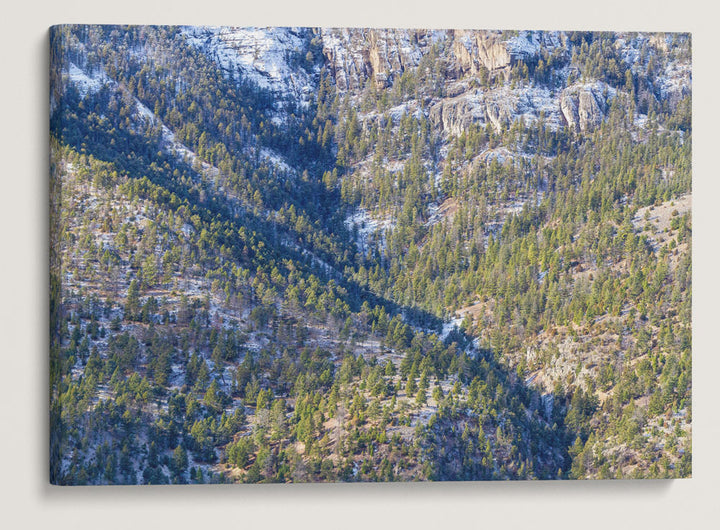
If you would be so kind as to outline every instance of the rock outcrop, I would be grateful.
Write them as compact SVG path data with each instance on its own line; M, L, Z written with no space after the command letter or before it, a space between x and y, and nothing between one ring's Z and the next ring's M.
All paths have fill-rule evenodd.
M611 95L609 87L605 83L598 82L591 85L575 85L564 90L560 97L560 109L565 122L572 131L579 132L590 132L594 130L601 124L607 113L608 107L608 101Z
M321 33L326 64L336 81L337 87L340 91L356 90L364 87L368 79L372 79L380 88L390 86L396 77L402 74L405 69L416 67L431 45L433 32L425 30L363 29L322 29Z
M486 118L486 106L485 99L478 93L464 95L450 99L441 100L430 109L429 118L434 127L439 127L445 132L451 135L459 135L471 125L477 123L484 123Z
M488 120L491 122L497 132L498 132L504 127L512 123L515 117L515 102L513 97L509 97L498 97L486 103L486 112Z
M552 129L565 125L578 134L593 131L603 122L616 89L600 81L574 84L562 90L562 83L577 65L569 65L568 36L561 32L522 31L369 29L355 28L332 29L274 28L192 28L182 29L188 41L209 55L230 75L237 69L249 79L281 96L277 101L280 108L284 97L308 105L317 86L321 66L326 69L340 93L358 93L372 82L379 89L391 87L407 71L414 71L431 52L434 60L423 63L436 68L443 80L431 91L427 90L414 101L413 93L404 94L403 100L393 100L392 121L397 123L404 113L423 115L448 135L458 135L474 124L491 124L497 131L520 119L530 124L541 118ZM671 108L684 102L691 91L692 76L689 62L671 61L653 85L636 83L637 111L642 114L666 101ZM627 67L637 67L642 56L670 48L674 42L688 36L628 34L615 42L618 55ZM552 54L557 78L551 83L535 83L532 78L509 80L513 65L520 61L527 63L531 74L535 64ZM373 112L366 112L364 119L376 119ZM319 43L323 58L317 57ZM489 84L481 78L490 74Z
M490 71L498 70L511 65L511 56L505 43L500 40L498 35L490 33L480 33L475 35L475 39L477 47L477 56L480 63Z
M289 59L295 53L304 57L307 45L312 37L312 31L307 28L258 28L236 27L184 26L182 32L189 43L207 54L229 75L238 72L261 87L271 91L278 97L277 106L282 107L282 98L291 98L304 105L308 104L315 89L315 82L312 73L303 68L297 68L295 62Z
M453 40L452 49L455 69L462 75L477 75L482 66L490 72L504 71L508 73L511 66L519 61L530 62L535 62L541 49L552 51L561 44L562 40L561 34L556 32L540 32L524 31L515 36L509 37L498 31L478 31L458 30L450 33Z
M508 92L500 94L485 93L480 90L475 90L453 98L441 100L432 107L429 112L429 118L434 127L438 127L450 135L459 135L473 124L486 125L489 121L497 132L512 123L516 116L517 98L515 94Z
M407 68L415 67L434 44L438 43L448 52L442 60L446 62L449 79L456 79L465 76L477 76L483 68L490 72L501 72L508 76L511 65L520 60L531 61L543 45L552 47L561 40L555 33L543 33L540 38L533 32L523 32L518 36L508 38L498 31L462 30L436 30L362 29L322 29L323 50L328 67L337 81L339 90L355 90L364 86L368 79L373 79L379 87L386 87Z
M503 69L511 64L511 57L506 45L500 40L500 36L495 32L483 32L460 30L452 32L453 43L452 48L455 69L459 75L477 75L481 66L492 72Z

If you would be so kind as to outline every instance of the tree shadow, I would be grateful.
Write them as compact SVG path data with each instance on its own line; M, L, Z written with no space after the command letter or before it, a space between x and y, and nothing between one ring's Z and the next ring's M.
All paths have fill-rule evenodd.
M565 397L543 392L532 386L507 366L494 350L464 346L468 349L459 353L460 364L457 375L467 391L460 399L446 399L440 406L436 416L423 431L422 438L423 455L430 464L430 479L435 480L508 480L539 479L544 480L570 478L572 460L569 449L578 434L566 424L567 405ZM454 336L460 336L465 344L471 344L468 336L458 330Z

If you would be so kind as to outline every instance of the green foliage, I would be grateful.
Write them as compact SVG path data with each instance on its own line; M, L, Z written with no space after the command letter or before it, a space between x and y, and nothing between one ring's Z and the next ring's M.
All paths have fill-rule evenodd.
M613 33L570 33L562 44L516 61L505 71L455 72L444 41L430 46L418 64L388 76L388 88L372 81L358 91L341 91L324 65L322 40L310 31L300 32L304 48L288 52L289 65L318 75L316 92L307 107L260 89L236 70L224 71L202 52L190 46L176 27L65 26L53 34L53 60L91 72L101 69L113 82L86 94L58 81L51 119L53 182L62 204L52 206L51 301L52 477L62 483L268 482L350 480L439 480L593 478L682 476L691 474L691 215L674 207L666 233L656 229L649 207L662 208L691 191L691 96L663 100L658 77L673 60L689 60L689 40L678 34L667 49L642 37L637 60L631 70ZM577 82L605 81L612 89L603 122L593 132L579 133L538 120L464 124L457 136L440 129L433 113L450 87L449 78L484 92L538 87L557 92ZM195 155L183 159L168 150L161 123ZM459 329L440 336L441 321L470 306ZM355 212L367 215L365 223L349 230L344 221ZM153 110L153 119L138 119L138 102ZM267 151L282 157L288 167L264 160ZM369 221L385 220L383 229L368 235ZM543 372L544 390L529 382Z

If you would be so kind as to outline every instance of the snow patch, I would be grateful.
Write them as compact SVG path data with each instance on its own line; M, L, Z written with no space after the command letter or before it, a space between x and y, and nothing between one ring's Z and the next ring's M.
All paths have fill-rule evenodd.
M531 31L523 31L516 37L510 38L506 43L507 49L512 55L526 57L531 57L537 54L540 50L540 42L536 33Z
M101 68L90 73L87 73L71 62L69 66L68 77L69 81L74 85L75 85L83 98L88 94L97 92L106 84L112 82Z
M502 165L508 160L512 161L514 158L513 154L505 147L501 147L493 149L486 149L476 158L488 164L495 160L501 165Z
M298 29L274 27L264 28L217 27L207 26L186 26L181 29L188 42L212 58L225 72L229 76L237 70L260 87L269 90L277 95L291 97L307 107L314 91L313 75L297 65L289 64L294 56L299 60L304 60L305 39Z
M282 156L277 153L271 149L263 147L260 151L260 157L271 164L277 168L287 172L292 172L293 170L287 163Z
M424 119L424 114L418 106L417 101L413 100L413 101L403 103L388 110L387 113L392 121L393 124L398 124L405 115L409 114L418 121Z
M185 160L192 164L199 160L196 154L182 143L177 140L174 133L147 107L139 100L135 98L136 107L138 116L147 123L153 126L159 125L161 128L162 139L164 149L181 160ZM200 161L202 168L210 173L217 172L217 169L205 162Z
M376 242L384 249L385 243L385 233L396 225L391 219L382 219L380 220L372 218L365 209L359 208L356 212L348 217L344 222L347 228L353 233L357 228L357 237L356 242L361 251L368 252L372 244Z
M660 90L663 99L673 95L681 97L690 94L691 90L691 65L687 64L672 63L668 64L660 81Z
M454 330L459 330L460 326L462 323L463 319L462 317L454 316L449 322L443 323L443 327L440 335L440 339L444 341L450 333Z

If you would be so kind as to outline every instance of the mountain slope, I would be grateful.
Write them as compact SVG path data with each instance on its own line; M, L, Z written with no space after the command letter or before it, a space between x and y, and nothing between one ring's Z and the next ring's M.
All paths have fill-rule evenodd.
M52 481L59 483L142 483L222 481L435 480L689 476L690 456L690 43L688 35L332 29L61 26L53 31L52 155L59 201L54 207L52 390Z

